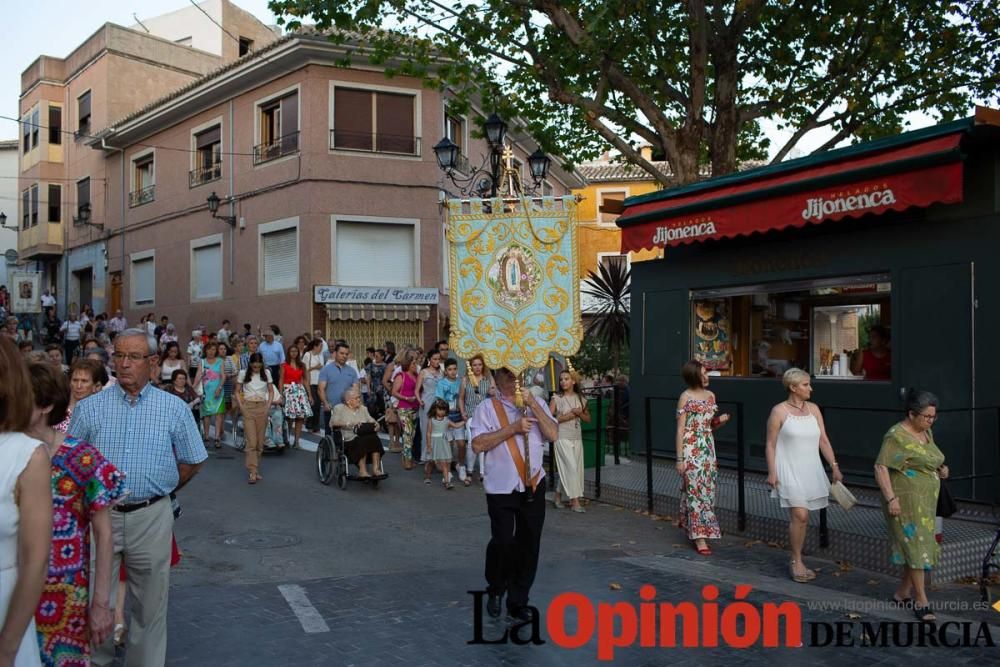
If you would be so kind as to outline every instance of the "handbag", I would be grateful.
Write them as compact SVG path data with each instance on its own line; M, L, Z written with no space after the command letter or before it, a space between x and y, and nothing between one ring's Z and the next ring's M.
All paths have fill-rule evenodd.
M940 480L940 487L937 501L936 516L944 518L949 518L958 511L957 505L944 480Z
M857 502L855 497L841 482L837 481L830 484L830 496L840 505L846 510L850 510Z
M385 421L389 424L399 424L399 417L396 408L391 406L387 406L385 412Z

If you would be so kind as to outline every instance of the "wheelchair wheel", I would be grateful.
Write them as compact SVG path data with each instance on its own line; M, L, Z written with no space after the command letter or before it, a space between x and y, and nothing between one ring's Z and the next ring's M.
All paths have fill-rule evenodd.
M346 490L348 479L348 472L345 464L342 458L338 458L336 466L336 476L337 486L342 490Z
M242 415L239 415L233 427L234 447L236 450L241 451L245 450L246 444L244 422Z
M333 479L334 475L334 461L333 444L328 437L323 437L319 443L316 455L317 471L320 482L325 485L329 485Z

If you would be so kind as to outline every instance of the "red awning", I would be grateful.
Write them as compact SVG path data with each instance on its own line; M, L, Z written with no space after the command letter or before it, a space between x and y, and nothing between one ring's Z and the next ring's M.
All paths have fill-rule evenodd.
M627 203L618 223L622 228L622 252L732 237L890 211L901 211L911 207L926 207L936 203L957 203L963 200L963 165L959 148L962 131L924 140L870 152L847 151L843 159L803 160L802 167L778 170L765 167L757 178L753 172L719 179L718 187L712 187L712 181L677 189L675 197L669 191L638 198L634 204Z

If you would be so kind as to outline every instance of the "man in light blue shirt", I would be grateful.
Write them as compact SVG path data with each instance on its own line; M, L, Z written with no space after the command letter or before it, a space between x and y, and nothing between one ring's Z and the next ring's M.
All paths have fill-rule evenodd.
M339 341L333 344L333 359L320 371L318 389L325 411L332 413L333 406L343 402L343 395L350 388L359 383L359 377L355 369L348 365L349 347L346 343ZM324 415L324 432L330 434L329 415Z
M276 384L280 374L281 365L285 362L285 352L281 344L275 340L275 334L270 330L266 330L264 334L265 341L259 344L258 351L262 354L264 363L269 370Z
M167 640L167 612L173 515L169 494L183 487L197 472L208 456L189 407L180 399L149 384L151 369L155 367L157 342L142 329L127 329L116 337L114 355L118 384L79 403L73 413L69 433L92 444L125 475L125 497L111 511L114 554L111 572L117 572L124 556L128 582L142 601L133 611L128 640L129 664L160 665L165 663ZM98 666L110 666L114 659L114 641L110 638L94 651L92 663ZM113 587L118 586L118 576L113 576ZM117 599L113 590L110 599Z

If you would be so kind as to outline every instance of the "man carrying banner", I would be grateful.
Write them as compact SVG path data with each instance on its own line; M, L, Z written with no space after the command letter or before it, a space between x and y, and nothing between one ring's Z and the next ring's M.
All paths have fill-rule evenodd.
M471 421L472 446L475 453L486 452L484 485L491 524L491 539L486 549L485 575L488 586L487 612L495 618L500 616L502 596L506 593L508 615L515 620L530 621L533 615L527 607L529 592L537 571L541 534L545 516L545 474L542 466L545 441L554 441L558 434L558 426L545 403L536 399L528 389L521 390L524 408L516 407L518 386L514 373L502 366L494 373L499 395L481 403Z

